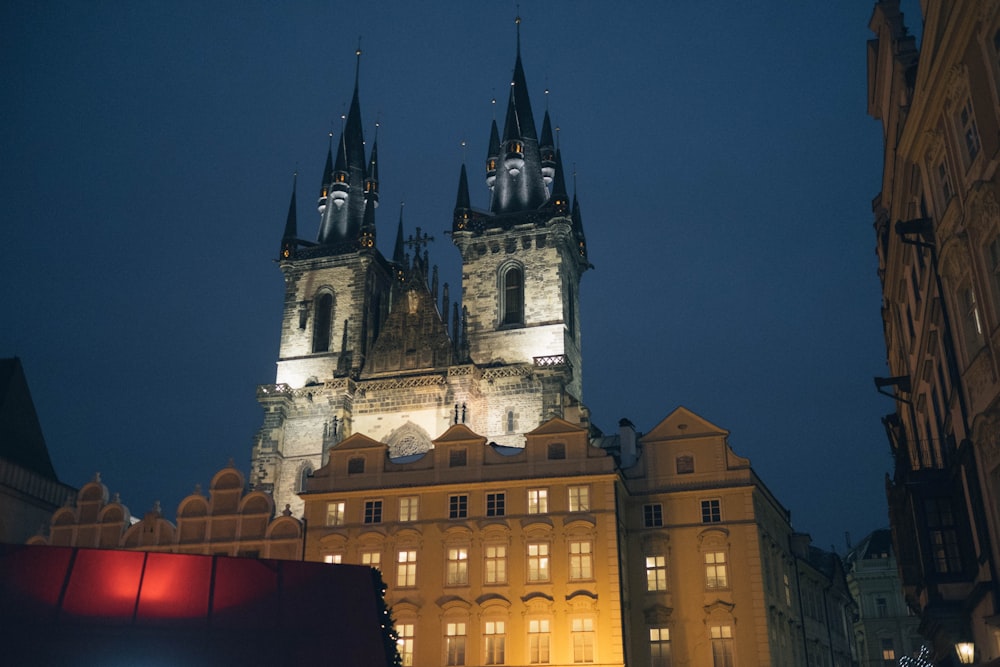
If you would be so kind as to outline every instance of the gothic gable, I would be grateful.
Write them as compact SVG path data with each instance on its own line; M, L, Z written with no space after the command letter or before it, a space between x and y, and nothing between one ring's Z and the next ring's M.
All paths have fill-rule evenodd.
M389 316L374 346L364 372L365 376L388 373L447 367L452 363L452 343L432 296L424 283L416 280L410 282L405 289L398 292Z

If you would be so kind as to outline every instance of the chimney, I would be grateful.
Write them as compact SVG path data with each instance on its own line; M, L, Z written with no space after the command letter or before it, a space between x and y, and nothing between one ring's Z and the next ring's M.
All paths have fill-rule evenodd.
M634 425L626 418L622 418L619 422L620 454L621 468L628 468L635 464L637 460L637 454L636 433Z

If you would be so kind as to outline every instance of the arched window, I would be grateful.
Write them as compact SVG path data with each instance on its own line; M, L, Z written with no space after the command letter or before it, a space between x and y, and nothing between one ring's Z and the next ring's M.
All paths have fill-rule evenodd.
M524 324L524 282L522 270L518 265L509 265L503 269L500 282L501 297L500 312L500 326Z
M300 472L298 483L298 487L297 492L301 493L306 491L307 484L307 480L312 476L313 472L312 467L307 464Z
M331 331L331 327L333 316L333 296L329 293L321 293L315 300L315 311L312 352L326 352L330 350Z

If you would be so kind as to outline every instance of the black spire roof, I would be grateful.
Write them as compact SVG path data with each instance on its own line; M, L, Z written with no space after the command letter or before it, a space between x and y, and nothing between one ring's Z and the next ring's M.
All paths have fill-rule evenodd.
M373 238L374 222L365 220L368 198L365 192L367 176L374 176L377 192L377 167L375 150L370 166L366 161L359 96L360 60L361 52L360 47L356 52L357 60L352 100L341 133L327 206L322 214L318 239L319 244L335 248L332 252L351 251L362 236L362 228L370 223Z

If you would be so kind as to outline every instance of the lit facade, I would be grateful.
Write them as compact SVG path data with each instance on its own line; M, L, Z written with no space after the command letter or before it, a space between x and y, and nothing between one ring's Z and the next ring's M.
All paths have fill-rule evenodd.
M923 32L920 47L906 29L896 0L877 2L869 25L876 36L868 43L868 111L882 123L885 145L882 187L873 204L883 302L882 311L889 373L876 384L895 398L895 410L883 418L896 464L888 486L891 526L907 604L921 616L920 633L932 644L932 658L941 664L953 659L956 641L975 641L977 662L1000 658L997 573L1000 539L1000 387L996 361L1000 346L1000 210L997 197L1000 103L1000 2L922 2Z

